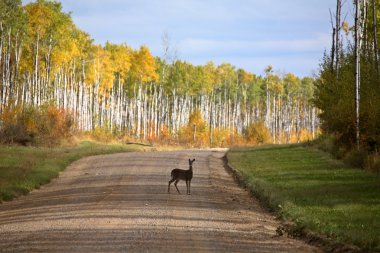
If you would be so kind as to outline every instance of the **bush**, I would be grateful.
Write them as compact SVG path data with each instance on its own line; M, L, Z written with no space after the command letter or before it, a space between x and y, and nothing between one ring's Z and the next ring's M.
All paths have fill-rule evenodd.
M115 138L110 130L106 128L96 127L90 134L93 139L100 142L105 143L109 143Z
M244 131L244 137L246 138L246 142L249 144L264 144L269 143L273 140L272 139L270 132L265 126L263 122L259 122L249 125Z
M71 135L73 123L73 119L70 114L65 112L63 109L59 109L53 106L49 105L50 106L45 106L40 108L39 113L39 120L37 123L38 135L38 142L42 144L51 146L59 143L63 139L68 137Z
M188 124L180 130L180 135L179 133L180 141L184 143L191 144L194 146L198 147L209 146L210 142L210 138L209 131L208 127L199 110L196 110L190 114Z
M373 153L371 154L370 154L366 157L364 166L365 168L366 169L374 173L380 174L380 155L377 153Z
M216 147L229 147L231 143L230 142L231 137L229 136L231 135L230 131L227 130L229 129L216 128L212 130L211 146Z
M348 151L347 150L343 144L339 144L339 138L336 137L331 135L325 135L320 137L316 140L314 142L317 148L328 153L332 154L335 158L339 159L343 159Z
M380 160L377 156L377 158L374 162L372 167L371 168L372 171L378 173L376 174L380 174Z
M0 118L1 125L0 126L0 139L2 143L7 144L11 144L16 143L20 144L25 145L32 143L34 135L33 131L28 131L28 126L30 122L24 122L22 109L18 106L14 108L9 107L5 108Z
M355 167L362 168L366 167L365 166L366 161L368 157L368 152L364 150L353 150L349 152L348 152L344 159L344 161L345 163Z
M2 144L8 144L37 145L43 145L50 146L58 144L63 139L71 136L74 124L72 116L62 109L59 109L51 105L46 105L41 107L29 106L22 108L19 106L12 108L6 108L0 118L0 136Z

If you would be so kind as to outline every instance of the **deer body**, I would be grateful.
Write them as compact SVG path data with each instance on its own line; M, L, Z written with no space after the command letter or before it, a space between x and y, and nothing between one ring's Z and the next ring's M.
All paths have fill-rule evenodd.
M186 182L187 194L190 195L190 185L193 174L192 165L195 160L196 159L190 160L189 158L189 169L187 170L177 169L177 168L172 170L171 173L171 179L168 184L168 193L170 193L170 185L173 181L178 193L180 194L180 192L177 186L177 183L181 180L185 181Z

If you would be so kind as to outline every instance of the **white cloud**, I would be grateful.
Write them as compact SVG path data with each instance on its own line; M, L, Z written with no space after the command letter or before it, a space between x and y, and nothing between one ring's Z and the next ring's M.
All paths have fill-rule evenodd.
M296 53L302 53L320 51L320 49L328 45L330 39L327 34L318 34L313 37L305 39L290 39L286 40L282 39L274 39L254 41L248 40L228 40L224 41L220 40L202 39L191 39L193 38L185 39L180 42L180 50L190 53L198 54L214 52L225 52L223 53L232 52L246 52L248 55L251 52L274 52L279 53L283 52Z
M171 36L173 44L177 45L180 57L195 64L204 63L209 60L220 61L227 61L239 67L246 67L251 70L253 65L255 70L263 71L262 65L269 64L287 69L298 74L308 74L317 67L325 49L330 47L330 35L331 31L329 8L334 9L334 0L243 0L236 1L228 0L79 0L59 0L66 12L72 11L73 21L83 30L90 33L97 43L103 43L108 40L115 43L120 43L124 42L136 48L143 44L149 46L155 55L161 56L161 36L164 31L168 31ZM24 4L32 0L23 0Z

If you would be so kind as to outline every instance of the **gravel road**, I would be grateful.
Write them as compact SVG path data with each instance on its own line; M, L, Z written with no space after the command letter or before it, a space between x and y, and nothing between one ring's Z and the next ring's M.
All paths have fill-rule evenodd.
M271 214L266 213L255 200L251 198L247 192L239 187L225 170L221 159L224 154L221 150L193 150L189 151L128 153L90 157L75 162L49 184L13 201L0 204L0 252L261 252L319 252L321 251L300 241L276 235L276 229L280 225ZM179 195L172 184L171 194L167 194L167 185L170 178L170 171L174 168L188 169L188 158L196 158L193 167L194 175L191 186L191 195L183 194ZM177 185L182 193L186 193L186 184L182 181Z

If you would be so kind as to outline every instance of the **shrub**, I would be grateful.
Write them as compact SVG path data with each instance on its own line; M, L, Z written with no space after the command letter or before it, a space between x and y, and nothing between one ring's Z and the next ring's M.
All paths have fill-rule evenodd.
M259 122L249 125L244 131L244 137L246 138L246 142L249 144L264 144L269 143L273 140L272 139L270 132L265 126L263 122Z
M365 166L366 161L368 157L368 152L364 150L353 150L349 152L348 152L346 156L344 158L344 162L350 165L355 167L364 168Z
M343 159L346 155L347 151L347 149L344 145L339 143L339 138L331 135L323 135L318 138L314 143L316 144L317 148L328 153L332 154L335 158L339 159Z
M63 139L71 136L74 124L72 115L62 109L59 109L51 105L46 105L41 107L29 106L22 108L19 106L11 108L6 108L0 118L1 123L0 126L0 132L1 142L5 144L11 144L15 143L25 145L31 144L38 145L44 145L51 146L59 143Z
M96 127L91 133L91 137L95 140L103 143L107 143L111 142L114 138L111 131L110 130L106 128Z
M200 110L196 110L190 114L188 124L180 130L180 135L179 133L180 141L184 143L191 144L198 147L205 146L209 146L210 140L209 130L205 121L202 117Z
M380 155L377 153L372 153L367 156L364 167L370 171L379 174L380 172Z
M62 109L59 109L51 105L47 105L49 106L44 106L40 108L39 113L39 119L37 123L38 135L38 141L40 144L47 145L51 146L57 144L62 139L69 137L72 131L73 119L70 114L66 112Z
M227 129L220 128L216 128L212 130L212 133L211 146L216 147L229 147L230 133Z
M370 169L378 174L380 174L380 160L378 157L374 162L372 168Z
M34 136L34 132L28 130L28 126L34 125L30 122L25 120L24 114L20 106L15 107L8 107L4 109L2 114L0 118L1 125L0 126L0 139L2 143L7 144L11 144L16 143L26 145L33 142Z

